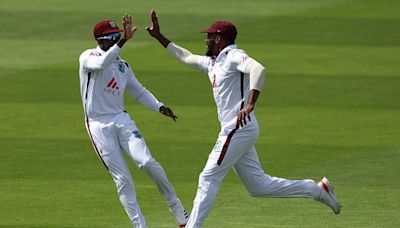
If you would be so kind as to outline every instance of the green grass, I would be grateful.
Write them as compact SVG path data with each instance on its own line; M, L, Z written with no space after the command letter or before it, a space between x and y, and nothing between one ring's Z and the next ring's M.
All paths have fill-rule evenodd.
M239 32L238 45L268 68L267 80L256 109L261 128L257 148L263 166L270 175L294 179L307 178L318 179L324 175L330 178L343 205L342 215L336 216L323 204L303 199L263 199L250 197L233 172L226 177L204 227L400 227L400 187L398 174L400 170L400 18L398 1L349 0L225 1L127 1L16 0L0 2L1 51L0 64L0 227L64 228L69 227L125 228L131 227L118 199L113 181L95 154L85 131L79 93L78 56L83 50L93 47L92 27L98 21L109 17L119 21L124 12L132 13L140 30L124 48L121 54L133 67L140 81L160 99L172 108L179 117L177 124L147 109L127 96L127 108L139 126L153 154L164 167L184 204L190 210L197 186L197 178L217 137L219 128L209 82L204 74L184 67L169 56L144 30L148 23L148 12L153 6L158 10L162 31L171 39L197 53L204 53L204 35L198 32L217 19L231 20L237 25ZM138 198L149 227L175 227L174 220L150 179L130 161Z

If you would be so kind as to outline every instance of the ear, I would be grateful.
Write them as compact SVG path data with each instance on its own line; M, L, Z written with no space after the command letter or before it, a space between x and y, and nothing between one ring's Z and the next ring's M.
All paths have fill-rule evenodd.
M217 35L215 39L215 43L218 44L220 44L222 41L222 37L219 35Z

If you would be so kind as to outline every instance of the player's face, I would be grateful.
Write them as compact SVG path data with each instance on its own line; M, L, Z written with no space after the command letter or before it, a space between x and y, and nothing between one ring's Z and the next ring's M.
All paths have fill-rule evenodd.
M106 51L112 47L116 42L114 41L105 40L101 40L100 42L99 40L99 45L102 50L105 51Z
M214 56L218 54L217 51L218 51L216 41L218 35L216 34L208 33L207 35L207 39L205 41L207 49L207 50L205 54L206 56L210 56L210 57Z
M121 34L119 33L116 33L108 35L98 38L98 42L101 49L105 51L106 51L118 42L121 36Z

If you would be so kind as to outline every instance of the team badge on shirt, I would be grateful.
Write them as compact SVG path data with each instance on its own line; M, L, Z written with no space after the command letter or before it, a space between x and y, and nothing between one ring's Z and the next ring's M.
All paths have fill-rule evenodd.
M118 68L121 73L125 73L125 66L123 62L121 61L120 63L119 61Z
M133 133L134 137L141 139L139 138L142 138L142 135L140 131L138 130L134 130L133 132L132 130L132 135Z

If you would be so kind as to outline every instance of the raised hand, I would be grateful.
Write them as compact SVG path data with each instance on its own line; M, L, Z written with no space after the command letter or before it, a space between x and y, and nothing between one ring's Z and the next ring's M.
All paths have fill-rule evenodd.
M157 14L154 8L150 11L151 25L150 27L146 27L146 29L152 37L157 37L161 35L160 33L160 29L158 21Z
M125 14L123 17L123 22L124 32L123 39L128 40L132 38L134 34L137 30L137 27L132 25L132 19L131 15Z

